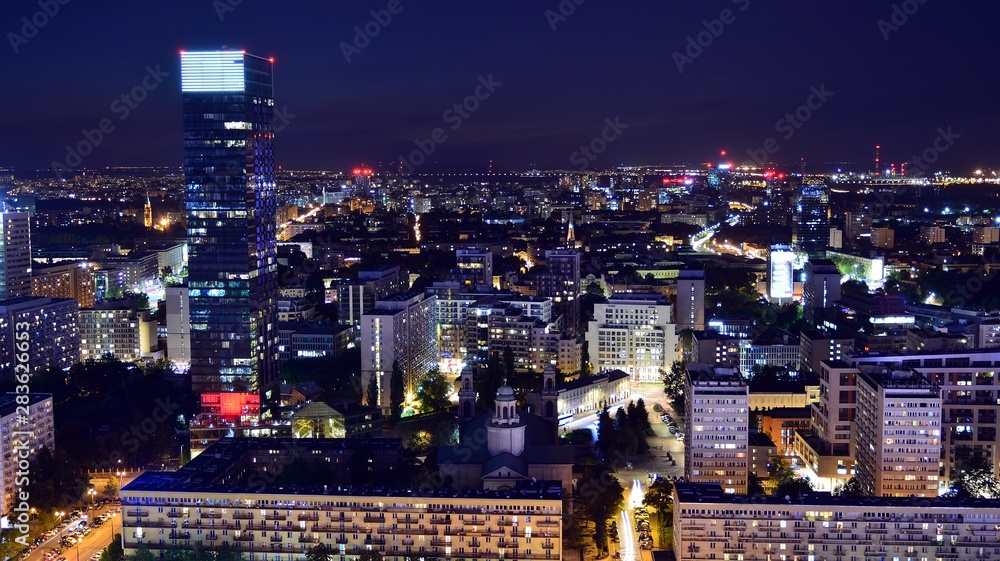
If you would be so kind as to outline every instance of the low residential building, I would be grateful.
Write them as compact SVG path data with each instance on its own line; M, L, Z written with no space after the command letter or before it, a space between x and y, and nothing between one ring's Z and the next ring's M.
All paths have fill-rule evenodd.
M18 480L26 476L30 479L30 471L20 468L18 462L23 460L32 461L42 448L54 451L53 398L51 394L31 393L7 393L0 396L0 431L4 435L0 440L0 494L3 498L0 508L0 516L10 516L12 508L25 499L19 495L21 491L26 491L26 485Z
M613 370L555 385L558 393L557 406L560 426L577 419L599 413L602 409L623 404L629 400L631 384L629 374L620 370ZM532 392L526 399L531 411L541 411L541 394Z
M816 493L795 497L752 497L724 493L718 484L679 482L674 488L673 552L676 560L715 559L775 560L850 561L891 560L992 559L999 555L1000 500L972 500L949 498L883 498L834 496L829 493Z
M279 322L278 335L278 360L280 364L291 360L339 356L355 345L357 328L349 325L335 325L324 323L294 322Z
M801 408L819 402L820 394L820 385L813 380L808 383L800 381L776 382L757 380L749 383L749 406L752 411L764 411L781 408Z

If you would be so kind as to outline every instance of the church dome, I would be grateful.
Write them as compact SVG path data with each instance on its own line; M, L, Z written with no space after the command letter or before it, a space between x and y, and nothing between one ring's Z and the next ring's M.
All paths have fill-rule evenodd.
M498 388L496 399L500 401L513 401L516 399L512 388L505 384Z

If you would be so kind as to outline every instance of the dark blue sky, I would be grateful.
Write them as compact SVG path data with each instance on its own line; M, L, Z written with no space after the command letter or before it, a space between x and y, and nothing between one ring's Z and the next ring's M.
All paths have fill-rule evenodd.
M571 154L603 131L605 119L617 117L630 127L597 158L594 166L709 160L724 147L738 160L773 136L780 147L771 158L779 162L865 162L872 158L874 144L882 144L883 162L907 159L932 145L941 126L961 135L940 162L956 171L994 164L998 128L997 3L967 0L763 0L639 1L585 0L553 31L545 10L559 11L560 0L400 0L404 9L348 64L339 45L354 41L354 26L365 26L390 0L242 0L108 1L64 0L59 12L14 52L12 37L40 9L38 0L3 0L0 8L3 113L0 117L0 166L47 167L106 117L116 126L84 161L85 168L112 165L181 165L181 112L178 50L240 46L252 53L276 58L276 104L295 116L278 137L275 157L285 168L342 169L361 163L377 165L414 150L414 139L427 137L435 127L448 128L448 139L439 146L426 170L484 170L492 157L497 171L538 166L572 168ZM442 113L475 91L479 76L491 75L502 85L454 132ZM787 141L774 129L778 120L808 101L811 87L823 85L834 94ZM680 73L672 56L728 8L735 19ZM142 83L148 64L171 74L123 120L110 108L114 100ZM920 8L885 41L877 20L890 20L894 5ZM220 19L217 7L238 3Z

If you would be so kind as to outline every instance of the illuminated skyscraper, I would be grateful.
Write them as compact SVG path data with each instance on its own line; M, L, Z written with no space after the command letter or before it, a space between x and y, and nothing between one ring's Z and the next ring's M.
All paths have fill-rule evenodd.
M26 212L4 212L0 208L0 300L5 300L32 295L31 272L32 267L30 237L30 215Z
M829 213L829 192L825 184L804 184L800 188L795 200L793 228L793 244L796 248L812 257L824 257L830 236Z
M272 61L239 51L181 52L187 227L189 241L190 371L193 392L200 394L202 411L191 427L192 452L198 452L219 437L268 434L261 421L268 415L260 406L272 401L276 383L277 303L276 216L272 123L273 117Z

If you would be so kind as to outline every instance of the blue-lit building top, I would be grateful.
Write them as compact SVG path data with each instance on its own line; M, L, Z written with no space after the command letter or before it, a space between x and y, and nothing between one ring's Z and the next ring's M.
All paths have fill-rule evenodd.
M182 87L184 114L184 158L187 228L189 243L189 275L191 347L191 377L193 390L202 395L202 413L234 420L253 420L259 412L259 405L276 383L277 299L276 215L272 120L273 112L272 61L237 51L181 52Z

